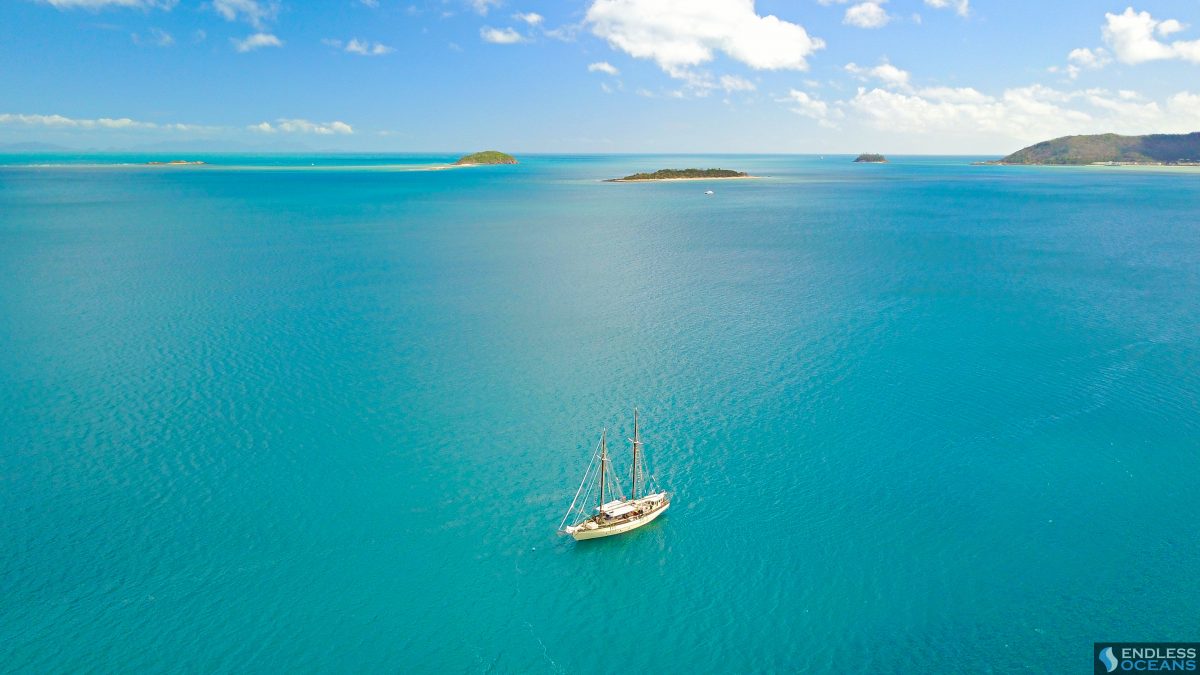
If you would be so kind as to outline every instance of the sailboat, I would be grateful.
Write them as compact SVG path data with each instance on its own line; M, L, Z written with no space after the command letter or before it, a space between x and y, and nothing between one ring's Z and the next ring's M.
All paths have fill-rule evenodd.
M607 449L606 430L602 432L600 441L573 500L559 527L559 534L567 534L578 540L592 539L624 533L649 523L666 511L670 504L671 494L660 490L647 469L639 433L637 411L635 408L632 444L631 497L626 498L612 468ZM598 485L598 493L595 503L591 499L593 491Z

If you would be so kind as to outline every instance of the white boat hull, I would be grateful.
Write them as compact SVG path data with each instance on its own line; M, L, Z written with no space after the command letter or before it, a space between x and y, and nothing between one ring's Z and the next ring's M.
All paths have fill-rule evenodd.
M665 501L662 506L643 515L612 525L602 526L589 522L568 530L569 534L577 541L592 539L615 535L630 531L652 522L669 507L670 501Z

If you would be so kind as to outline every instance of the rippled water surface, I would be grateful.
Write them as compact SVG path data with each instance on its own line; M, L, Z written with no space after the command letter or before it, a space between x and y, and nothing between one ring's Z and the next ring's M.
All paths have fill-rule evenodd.
M813 670L1088 672L1093 640L1194 639L1197 630L1200 490L1200 175L1184 172L970 166L964 158L900 158L887 165L850 165L848 157L606 157L524 157L522 165L433 172L344 169L354 158L265 159L257 164L315 169L256 171L241 157L195 169L90 166L113 158L70 158L71 166L0 166L0 671L43 672L657 672ZM666 516L629 535L579 544L554 535L603 425L624 468L632 405L637 405L655 474L677 497ZM596 180L674 165L744 168L761 180L613 185ZM357 164L408 165L428 158L372 158Z

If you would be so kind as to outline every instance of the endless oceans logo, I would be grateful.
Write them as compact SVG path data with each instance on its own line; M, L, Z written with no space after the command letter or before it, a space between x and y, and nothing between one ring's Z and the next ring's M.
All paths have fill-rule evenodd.
M1099 654L1098 658L1110 674L1118 667L1118 660L1114 657L1112 647L1110 646L1104 648Z
M1094 673L1098 675L1107 675L1118 672L1123 673L1159 672L1166 671L1197 673L1200 669L1200 643L1194 642L1130 642L1128 643L1093 643Z

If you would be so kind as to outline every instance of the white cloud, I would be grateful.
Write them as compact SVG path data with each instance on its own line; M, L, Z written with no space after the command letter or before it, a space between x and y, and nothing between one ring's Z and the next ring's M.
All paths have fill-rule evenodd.
M19 124L24 125L69 128L92 129L102 128L109 129L132 128L157 128L156 123L140 122L127 118L74 119L60 115L22 114L7 114L0 114L0 124Z
M94 11L111 8L157 9L170 10L176 5L178 0L40 0L43 2L61 10L70 9L82 9Z
M395 50L393 48L378 42L372 43L368 41L361 41L357 39L352 39L345 45L344 50L349 53L367 56L377 56L386 54Z
M1143 125L1154 125L1162 114L1162 110L1157 102L1152 101L1146 102L1135 92L1118 92L1115 99L1108 90L1098 89L1084 91L1081 98L1092 106L1101 110L1108 111L1121 120L1124 125L1144 128Z
M243 53L266 47L282 47L283 43L279 38L272 34L256 33L240 40L231 37L231 41L238 52Z
M1186 28L1186 25L1174 19L1168 19L1159 23L1156 27L1156 31L1161 36L1165 37L1176 32L1180 32Z
M18 114L6 113L0 115L0 125L35 126L71 130L146 130L169 131L211 131L219 128L179 123L159 123L139 121L128 118L98 118L94 119L72 118L56 114L51 115L35 114Z
M822 126L835 127L833 120L844 116L841 111L832 107L826 102L816 98L801 90L790 89L787 97L780 100L790 105L793 112L815 120Z
M860 89L848 105L870 125L878 129L901 133L940 134L1000 133L1009 136L1031 135L1039 138L1054 136L1051 132L1042 130L1047 119L1068 121L1076 126L1088 120L1088 116L1062 109L1036 86L1019 91L1012 90L999 99L984 95L971 88L957 89L946 88L909 94L879 89Z
M1168 119L1174 120L1177 126L1172 130L1181 132L1193 130L1200 128L1200 95L1188 92L1179 92L1169 97L1166 101L1166 115Z
M949 104L985 104L993 101L992 97L986 95L971 87L946 87L929 87L921 90L920 95L926 98Z
M582 27L578 22L573 24L566 24L553 29L543 29L543 34L548 37L564 42L574 42L578 33Z
M1149 132L1186 133L1200 126L1200 95L1182 92L1169 97L1164 104L1144 100L1135 92L1125 91L1113 93L1103 89L1059 90L1035 84L1006 90L999 96L986 95L972 88L930 88L908 93L878 89L861 89L846 104L862 121L879 130L895 134L937 135L944 139L960 139L964 143L977 144L981 136L1008 139L1015 145L1073 134L1104 133L1140 134Z
M244 21L257 29L262 30L266 23L273 20L277 16L279 9L279 0L212 0L212 7L218 14L228 21Z
M485 26L480 29L480 34L482 39L487 42L497 44L513 44L523 42L524 38L511 27L500 29Z
M688 78L690 68L713 60L716 51L755 69L777 70L782 69L805 70L808 66L806 58L825 46L822 39L811 37L802 26L782 20L772 15L762 16L756 13L753 0L595 0L588 10L585 20L595 35L604 39L613 47L638 58L652 59L665 71L675 77Z
M1173 19L1161 21L1155 20L1149 12L1137 12L1129 6L1122 14L1105 13L1106 23L1102 30L1103 39L1112 50L1118 60L1127 64L1138 64L1155 60L1180 59L1200 64L1200 40L1164 42L1154 36L1165 37L1184 29L1183 24Z
M544 17L538 13L532 12L527 13L519 13L512 15L515 19L523 22L531 26L537 26L543 23Z
M758 87L752 82L739 76L733 75L722 75L719 80L720 87L726 92L749 91L754 91Z
M925 5L938 9L952 8L959 16L966 17L969 12L969 0L924 0Z
M887 86L900 89L908 89L910 76L908 72L890 64L886 60L874 67L863 67L851 62L844 69L864 81L873 78L879 80Z
M1079 48L1071 51L1068 55L1068 61L1072 64L1084 68L1100 68L1112 61L1105 49L1099 48L1093 50L1086 48Z
M850 6L846 11L843 19L843 23L861 28L880 28L886 25L891 18L883 8L881 2L869 1Z
M139 45L146 44L161 47L167 47L173 45L175 41L173 36L169 33L157 28L149 28L149 35L145 36L135 33L131 36L134 43Z
M340 121L336 121L325 123L316 123L301 119L293 119L281 118L273 125L267 122L263 122L256 125L251 125L247 128L253 131L265 133L301 133L323 135L346 134L352 134L353 130L350 125Z
M128 118L72 118L61 115L25 114L3 113L0 117L0 125L34 127L73 131L140 131L163 132L222 133L236 132L241 128L175 123L161 123L141 121ZM355 132L349 124L339 121L317 123L302 119L280 118L273 124L267 121L245 127L251 131L270 134L283 133L326 135L351 135Z
M1068 64L1062 68L1056 66L1047 69L1051 72L1065 72L1071 79L1075 79L1083 70L1103 68L1112 61L1110 54L1103 48L1090 49L1086 48L1077 48L1068 53Z
M165 47L173 44L174 40L173 36L167 32L157 28L151 28L150 30L151 38L156 45Z
M476 12L481 15L486 15L491 7L497 7L501 5L501 0L470 0L470 3Z
M619 74L619 70L615 67L606 61L600 61L588 65L587 70L590 72L600 72L614 76Z

